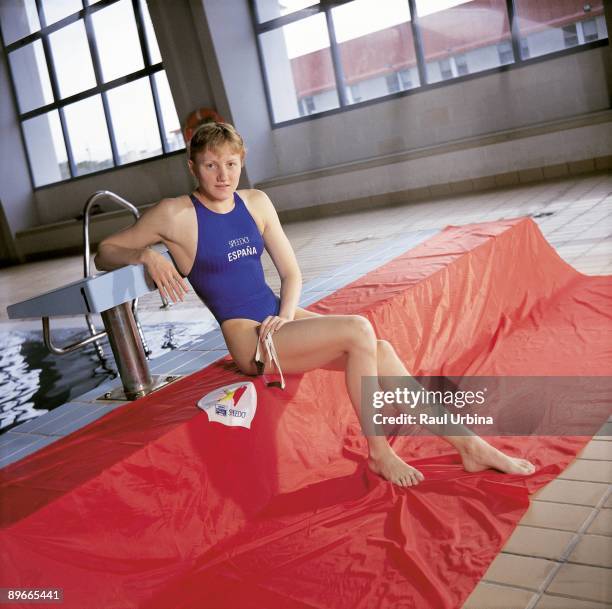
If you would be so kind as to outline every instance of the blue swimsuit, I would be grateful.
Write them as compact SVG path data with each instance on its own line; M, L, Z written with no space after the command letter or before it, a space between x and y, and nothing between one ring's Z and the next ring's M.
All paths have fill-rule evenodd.
M187 277L195 291L220 324L227 319L246 318L261 322L269 315L277 315L280 307L280 300L266 283L260 258L264 248L264 241L253 218L238 194L234 192L234 207L230 212L222 214L212 211L203 205L194 195L190 196L196 212L198 231L198 239L195 260L192 268Z

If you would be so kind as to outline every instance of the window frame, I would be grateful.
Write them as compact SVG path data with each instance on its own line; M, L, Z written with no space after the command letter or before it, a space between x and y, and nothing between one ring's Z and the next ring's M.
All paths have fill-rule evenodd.
M319 4L302 9L277 18L260 23L258 17L257 0L248 0L256 43L269 117L272 129L280 128L387 101L474 79L531 65L569 55L609 45L610 31L607 38L582 43L531 58L522 58L521 36L518 25L519 21L517 14L515 0L506 0L506 14L510 28L512 48L514 58L513 62L484 70L463 75L455 75L451 78L430 83L427 78L425 56L421 29L416 8L416 0L406 0L410 11L411 19L410 23L414 42L419 81L410 88L354 103L347 99L345 82L340 56L339 45L336 40L331 10L336 7L354 0L320 0ZM339 107L309 115L299 116L293 119L275 122L268 76L261 41L261 34L320 13L325 13L330 41L330 49L339 103Z
M5 46L1 29L0 34L8 68L11 93L18 117L23 146L26 156L31 185L34 191L49 188L98 175L184 153L185 147L174 150L169 150L155 75L164 70L163 60L152 64L143 13L139 0L129 0L133 9L144 68L107 82L103 81L100 60L94 32L92 16L97 12L122 0L100 0L94 4L90 4L89 0L82 0L83 8L47 26L42 0L35 0L41 29ZM145 77L148 79L153 101L162 149L162 153L127 163L121 164L107 96L108 91ZM113 166L79 175L70 141L64 109L68 105L98 95L100 96L112 154ZM81 20L84 24L96 82L95 86L61 99L56 69L49 40L49 35ZM54 110L58 112L67 155L70 177L42 185L36 185L34 174L25 135L24 122L35 117L44 115ZM16 86L9 60L9 53L33 43L37 40L41 41L47 70L49 75L53 97L53 102L22 113L17 98Z

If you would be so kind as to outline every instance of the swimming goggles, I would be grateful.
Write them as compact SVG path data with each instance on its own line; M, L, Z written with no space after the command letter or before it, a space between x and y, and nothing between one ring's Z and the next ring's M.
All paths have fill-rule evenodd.
M285 382L271 334L269 332L264 340L264 344L268 357L267 359L272 362L272 365L276 367L280 376L280 381L268 381L267 375L264 373L265 365L265 361L262 359L260 349L261 345L261 341L257 340L257 347L255 357L255 362L257 369L257 375L262 376L264 381L268 387L278 387L284 390L285 386Z

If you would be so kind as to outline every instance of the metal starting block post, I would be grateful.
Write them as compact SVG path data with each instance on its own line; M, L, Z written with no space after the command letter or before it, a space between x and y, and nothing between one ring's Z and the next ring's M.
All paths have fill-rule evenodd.
M50 351L58 355L69 353L108 336L122 384L98 399L135 400L175 380L181 376L152 375L150 371L131 305L132 301L156 289L155 284L146 276L143 265L131 265L96 276L85 278L35 297L6 307L9 319L42 318L44 342ZM58 347L52 344L50 322L51 317L85 315L99 312L106 331L95 334L66 347ZM161 253L172 261L166 250Z

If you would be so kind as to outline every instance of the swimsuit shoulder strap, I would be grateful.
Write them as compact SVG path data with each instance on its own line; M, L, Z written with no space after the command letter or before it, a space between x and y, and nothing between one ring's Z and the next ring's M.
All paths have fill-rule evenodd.
M191 193L188 194L190 195L188 195L192 203L196 209L201 206L201 205L195 196Z

